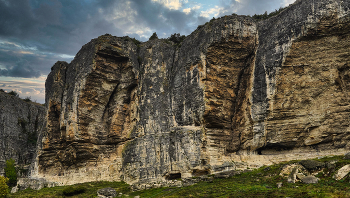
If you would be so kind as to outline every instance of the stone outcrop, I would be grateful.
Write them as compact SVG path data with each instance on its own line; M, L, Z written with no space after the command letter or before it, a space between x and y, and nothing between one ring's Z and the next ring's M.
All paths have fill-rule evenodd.
M41 142L41 132L44 126L46 114L46 110L45 107L40 105L29 102L25 102L19 98L8 94L4 92L0 92L0 175L4 175L4 168L6 164L6 160L14 159L19 169L19 175L24 177L30 175L30 164L34 162L36 155L37 142Z
M71 63L58 62L54 65L46 83L47 124L38 158L37 175L50 181L68 184L98 180L122 180L135 185L143 184L142 188L176 179L234 170L243 165L252 168L284 160L313 158L331 154L344 154L349 147L349 104L348 93L350 65L350 1L332 0L298 0L277 16L258 22L247 16L224 16L198 28L178 46L166 39L157 39L136 45L131 38L105 35L91 41L82 48Z
M41 178L38 179L38 178L33 179L29 178L19 178L17 182L17 185L11 189L11 193L15 193L21 190L24 190L28 188L35 190L39 190L46 187L54 187L60 185L52 182L48 182L45 180Z
M342 167L338 170L334 176L334 179L339 180L343 179L345 176L349 174L350 170L350 164L346 165Z

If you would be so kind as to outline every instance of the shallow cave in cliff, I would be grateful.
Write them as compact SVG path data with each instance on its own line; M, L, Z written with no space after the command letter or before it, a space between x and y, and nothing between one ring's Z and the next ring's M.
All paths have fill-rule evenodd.
M197 177L205 175L209 175L210 174L209 170L199 170L195 169L194 171L193 169L192 175L193 177Z
M294 142L288 142L286 143L281 143L267 144L267 145L256 150L259 155L270 154L277 152L283 151L292 150L296 147L296 143Z
M172 173L174 174L170 174L165 177L168 181L169 180L181 179L181 173Z

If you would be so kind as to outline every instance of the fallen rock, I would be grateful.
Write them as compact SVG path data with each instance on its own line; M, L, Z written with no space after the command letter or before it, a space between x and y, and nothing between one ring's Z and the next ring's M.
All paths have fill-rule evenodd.
M348 154L347 152L344 156L344 159L350 159L350 152Z
M224 171L217 173L214 174L214 177L217 178L228 178L241 173L241 171L231 170L229 171Z
M18 192L19 188L16 186L11 189L11 193L15 193Z
M298 172L298 168L296 167L294 167L291 172L289 176L288 177L288 182L291 183L295 183L297 178L296 179L296 175Z
M328 169L332 169L336 168L336 162L338 161L329 161L331 162L326 162L326 166Z
M279 182L275 184L278 186L276 187L281 188L283 183L281 182Z
M346 165L339 169L335 175L334 174L334 179L339 180L343 179L350 171L350 164Z
M296 175L297 179L301 180L305 177L307 177L302 173L297 173Z
M302 179L299 177L309 174L307 170L302 166L299 164L288 164L290 165L285 165L282 169L280 173L281 176L285 176L289 178L286 180L290 183L294 183L298 180L296 179Z
M312 171L319 170L325 167L325 163L313 160L303 160L298 163L300 164L304 167L309 171Z
M99 198L114 198L118 195L117 194L116 190L110 187L107 188L101 189L100 188L97 192Z
M305 177L304 177L300 180L304 183L309 184L313 184L318 183L319 180L320 179L314 176L307 176Z

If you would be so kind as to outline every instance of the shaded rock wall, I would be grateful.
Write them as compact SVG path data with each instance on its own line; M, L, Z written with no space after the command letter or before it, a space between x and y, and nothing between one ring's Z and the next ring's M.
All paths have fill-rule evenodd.
M19 98L0 91L0 175L4 174L5 160L14 159L21 170L20 172L21 176L26 176L30 175L30 165L36 157L37 142L41 140L41 132L44 126L46 115L46 111L45 107L33 103L25 102Z
M343 153L348 149L348 103L347 94L349 62L349 13L350 1L330 0L299 0L277 16L258 22L249 17L232 15L213 20L198 28L178 46L167 40L157 39L136 45L127 37L114 37L106 34L84 45L71 63L56 62L46 82L47 94L46 101L48 112L47 130L44 134L38 162L38 177L43 177L50 181L66 184L98 180L123 180L129 183L152 186L175 179L202 175L226 170L259 166L285 160Z

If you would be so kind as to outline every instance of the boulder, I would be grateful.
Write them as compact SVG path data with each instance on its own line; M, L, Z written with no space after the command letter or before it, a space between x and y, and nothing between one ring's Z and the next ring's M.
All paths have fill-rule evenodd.
M320 179L314 176L307 176L305 177L304 177L300 180L304 183L309 184L313 184L318 183L319 180Z
M309 171L314 171L319 170L325 167L325 163L313 160L303 160L298 163L300 164L304 167Z
M348 159L346 160L350 159L350 151L348 154L347 152L344 156L344 159Z
M338 161L329 161L331 162L326 162L326 168L331 169L337 168L336 167L336 162Z
M16 186L11 189L11 193L15 193L19 191L19 188Z
M113 198L117 196L117 194L116 190L110 187L107 188L99 189L97 192L99 198Z
M39 190L45 187L54 187L59 185L59 183L54 182L50 182L46 180L41 178L37 179L33 178L19 178L17 182L17 186L12 188L11 193L16 193L17 191L24 190L28 188L34 189L35 190Z
M343 179L350 171L350 164L346 165L339 169L335 175L334 174L334 179L339 180Z
M283 167L280 173L281 176L287 176L288 178L288 182L290 183L294 183L298 180L296 179L301 179L304 175L308 175L309 174L307 170L302 166L299 164L288 164Z
M278 186L276 187L281 188L283 183L281 182L279 182L275 184Z

